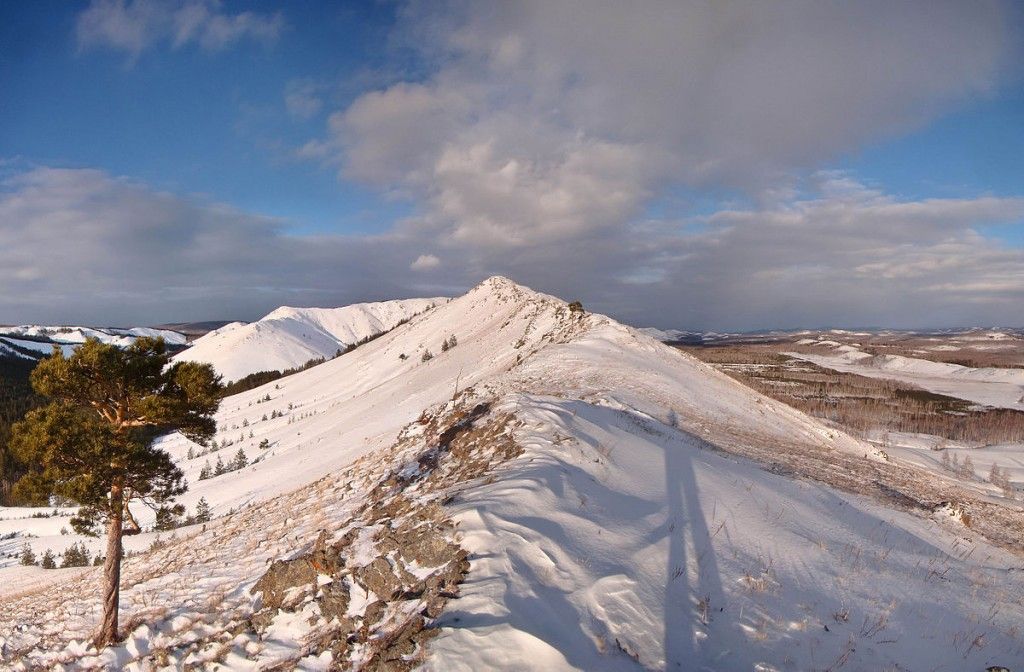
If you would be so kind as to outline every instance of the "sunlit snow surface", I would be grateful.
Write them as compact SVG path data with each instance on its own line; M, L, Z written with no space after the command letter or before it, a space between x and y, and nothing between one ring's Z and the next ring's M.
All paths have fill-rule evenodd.
M331 358L340 350L392 329L401 322L446 302L445 298L429 298L355 304L339 308L303 308L281 307L254 323L232 323L198 338L189 349L177 355L176 359L210 363L229 382L258 371L282 371L298 367L315 358Z

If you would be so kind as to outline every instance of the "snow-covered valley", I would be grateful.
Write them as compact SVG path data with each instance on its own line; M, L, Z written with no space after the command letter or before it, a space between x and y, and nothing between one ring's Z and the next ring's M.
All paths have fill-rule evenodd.
M1024 369L987 367L979 368L896 355L882 355L874 356L855 347L836 343L836 354L787 353L796 358L805 360L826 368L877 378L897 380L913 384L925 390L958 398L987 406L1020 410L1024 410Z
M224 400L217 416L216 452L174 435L160 442L184 470L191 488L181 499L190 512L204 498L213 508L211 523L129 537L122 596L126 643L98 652L87 644L99 614L98 569L45 570L11 565L0 570L0 662L11 669L86 668L360 669L693 669L697 670L974 669L1024 663L1023 518L1020 506L935 474L753 391L704 363L600 315L571 311L565 302L493 277L461 297L397 317L384 335L313 368ZM15 555L26 541L38 552L83 541L98 550L98 541L61 533L68 515L31 519L25 509L0 509L0 553ZM339 560L271 608L265 577L272 562L316 555L320 532ZM286 340L259 340L259 329L233 342L238 326L210 334L242 364L259 356L307 357ZM421 527L444 543L449 562L425 563L409 544L388 541ZM442 605L428 588L460 563L456 548L467 554L468 571ZM367 569L381 565L404 581L429 587L386 594ZM229 461L241 449L248 466L200 481L206 464ZM152 513L139 510L142 527L153 524ZM260 359L259 371L279 360Z

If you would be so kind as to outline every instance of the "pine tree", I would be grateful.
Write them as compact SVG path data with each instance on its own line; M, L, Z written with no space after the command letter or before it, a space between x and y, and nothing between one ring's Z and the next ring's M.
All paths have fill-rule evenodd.
M449 348L453 348L457 346L458 342L455 334L453 334L448 338L449 344Z
M187 460L191 460L195 458L195 455L194 448L190 446L187 453L186 458Z
M426 362L433 358L433 356L429 349L428 349L423 352L423 353L421 357L421 362Z
M232 465L233 470L238 470L242 469L248 465L248 460L247 456L242 448L239 449L234 458Z
M208 458L200 472L199 476L199 480L207 480L213 476L212 469Z
M196 523L208 523L211 519L211 508L205 497L201 497L197 503L196 507L196 511L194 519Z
M89 566L91 560L90 555L84 544L80 543L73 544L64 551L61 568L78 567L82 567Z
M161 506L156 512L156 517L154 529L158 531L166 531L174 529L180 525L180 517L184 510L180 504L172 506Z
M442 352L447 352L450 348L449 339L445 338L442 343L442 344L441 348Z
M220 455L218 455L216 464L214 470L214 476L219 476L227 472L227 470Z
M25 463L33 466L15 487L36 495L60 495L81 505L71 525L82 534L95 534L101 525L106 525L107 545L104 568L104 616L95 644L102 647L118 639L118 608L124 527L137 528L128 504L137 500L156 508L184 492L188 484L167 453L151 445L155 437L175 430L200 443L213 436L215 424L211 417L219 402L220 380L209 365L192 362L172 362L163 339L140 338L124 349L90 338L66 358L58 347L32 371L31 382L36 392L51 399L49 405L31 412L13 428L11 446Z
M62 559L60 567L63 568L79 566L77 559L77 544L73 544L67 548L62 555Z
M27 566L35 565L37 561L34 553L29 545L26 542L23 546L22 551L19 557L20 565Z
M44 553L40 562L40 566L44 569L56 569L56 564L54 556L51 550L47 549Z

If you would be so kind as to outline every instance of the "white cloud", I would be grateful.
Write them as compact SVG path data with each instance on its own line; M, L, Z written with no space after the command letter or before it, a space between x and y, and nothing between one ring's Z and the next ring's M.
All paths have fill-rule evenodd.
M667 278L654 294L672 292L697 293L707 299L688 308L693 323L740 328L763 326L844 324L854 326L890 325L925 326L977 323L1024 323L1024 250L1004 246L975 232L978 227L1023 223L1024 198L931 199L905 202L844 177L842 190L837 192L833 178L821 178L816 196L782 202L763 209L720 211L706 218L707 229L699 233L665 239ZM1012 299L997 312L992 305L993 298Z
M75 26L79 48L105 47L125 51L134 60L144 51L162 42L169 42L175 49L194 42L207 51L218 51L246 38L266 44L276 41L285 25L281 14L268 15L245 12L230 14L223 11L222 3L218 0L94 0L79 15Z
M307 160L322 160L327 158L331 155L331 151L329 145L319 140L310 140L294 151L295 158Z
M416 271L421 271L430 270L438 267L441 263L439 258L432 254L422 254L415 259L410 265L410 269Z
M327 141L345 168L342 175L403 193L427 207L427 217L453 241L509 247L546 243L622 226L638 217L649 200L669 186L739 188L752 193L785 193L791 175L852 148L921 125L954 104L991 93L1010 56L1006 11L999 2L740 3L652 2L639 4L597 0L593 2L532 2L412 3L404 11L403 33L437 68L431 76L369 92L330 117Z

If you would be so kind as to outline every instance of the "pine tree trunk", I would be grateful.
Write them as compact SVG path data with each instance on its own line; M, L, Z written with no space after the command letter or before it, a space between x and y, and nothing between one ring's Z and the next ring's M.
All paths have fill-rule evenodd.
M118 641L118 621L120 573L122 557L123 489L119 484L112 486L110 494L110 513L108 521L106 555L104 565L104 613L102 626L96 639L97 649Z

